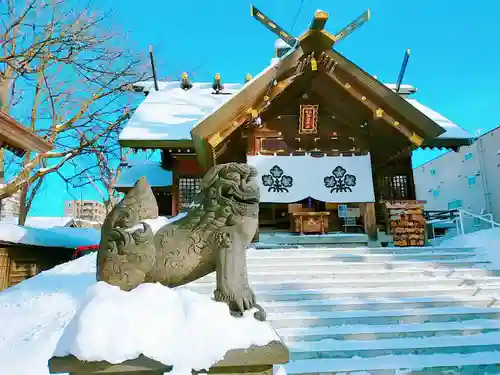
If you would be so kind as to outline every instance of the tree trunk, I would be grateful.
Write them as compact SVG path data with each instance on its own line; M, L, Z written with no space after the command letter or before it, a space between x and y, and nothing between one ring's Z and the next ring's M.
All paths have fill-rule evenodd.
M104 200L104 204L106 209L106 212L108 215L115 206L117 202L116 196L115 198L112 194L113 193L108 193L108 197L110 197L106 200Z
M24 226L26 221L28 212L27 207L27 198L28 186L29 185L25 184L20 191L19 211L18 220L18 225L23 226Z
M19 206L18 225L23 226L25 225L26 220L28 212L27 196L28 192L29 185L27 183L22 186L22 187L20 191L19 204ZM31 153L27 152L24 157L24 162L23 164L25 165L30 162L30 154Z

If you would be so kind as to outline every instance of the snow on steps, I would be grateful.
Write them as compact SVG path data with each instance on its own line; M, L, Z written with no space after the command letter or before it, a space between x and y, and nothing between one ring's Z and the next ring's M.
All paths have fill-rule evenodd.
M315 248L248 250L249 279L255 289L259 301L268 312L268 319L290 348L292 361L286 366L287 374L369 374L374 375L399 374L489 374L500 373L500 300L500 272L488 269L488 262L476 258L473 248ZM199 292L211 294L215 286L215 275L211 274L187 287Z

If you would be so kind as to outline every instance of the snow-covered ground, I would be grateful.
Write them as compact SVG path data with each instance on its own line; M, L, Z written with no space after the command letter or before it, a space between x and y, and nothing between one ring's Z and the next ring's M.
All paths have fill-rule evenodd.
M458 236L447 239L441 242L439 246L444 248L457 247L468 247L475 248L479 258L486 260L492 263L492 269L500 269L500 228L494 228L492 229L483 230L467 234Z
M208 368L223 357L228 350L235 348L247 348L253 345L264 345L278 338L268 323L257 322L250 312L242 319L231 318L227 304L213 302L209 297L184 289L172 289L156 284L145 284L128 293L117 288L95 280L96 253L94 253L44 272L0 293L0 320L2 324L0 331L0 375L24 374L35 375L48 375L47 360L55 354L62 356L72 353L82 360L106 360L115 364L142 354L172 366L178 370L191 374L191 368L203 369ZM149 221L154 231L163 225L186 215L182 213L173 219L161 218Z
M172 290L156 285L146 285L131 293L124 293L115 288L95 283L95 253L42 273L0 294L0 375L24 374L35 375L48 375L47 360L56 352L62 354L71 352L88 359L107 359L111 361L118 361L135 356L141 352L163 361L171 362L181 370L193 365L203 367L209 362L216 360L228 347L235 346L245 347L251 343L263 342L272 338L271 331L267 331L251 318L247 320L241 319L237 323L226 315L225 320L215 319L213 314L227 313L225 305L217 304L206 297L181 289ZM500 242L500 229L482 231L448 240L441 247L460 247L481 246L481 256L496 260ZM200 346L206 340L220 340L224 345L207 347ZM253 332L263 329L253 341L244 335L249 326ZM89 325L107 333L103 335L92 336L92 331L84 329ZM139 320L143 324L140 330L122 328ZM393 358L396 365L410 357ZM372 359L352 359L353 363L368 362ZM112 339L118 340L119 346L106 345ZM232 327L221 335L220 325ZM160 309L162 315L160 323L154 309ZM157 219L155 224L167 223L169 219ZM293 312L303 320L308 316L303 313ZM256 250L253 254L262 252L261 256L267 256L265 250ZM346 253L365 249L345 249ZM193 356L185 356L187 346ZM115 312L119 309L128 313L120 315ZM164 350L158 351L159 342ZM188 362L195 357L198 362ZM147 310L147 316L140 315ZM62 335L68 325L68 330Z
M0 319L2 326L0 333L0 375L24 374L35 375L48 375L47 361L55 353L62 356L71 353L84 360L105 360L115 363L134 358L141 353L159 361L176 366L180 370L190 366L203 369L222 359L227 350L234 348L246 348L252 345L263 345L278 338L268 324L256 321L250 313L243 319L231 318L226 304L213 302L209 297L183 289L170 289L157 284L143 285L129 293L123 292L117 288L95 280L95 268L96 254L94 253L40 274L0 293Z

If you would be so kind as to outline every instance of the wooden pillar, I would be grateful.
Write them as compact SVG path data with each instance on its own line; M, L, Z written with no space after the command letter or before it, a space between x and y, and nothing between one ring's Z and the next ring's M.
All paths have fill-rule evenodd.
M375 211L375 203L371 202L369 203L365 203L365 207L364 220L365 231L371 240L376 240L377 238L376 212Z
M257 143L257 139L255 135L255 131L254 129L250 129L247 134L247 155L256 155L259 147ZM258 242L259 240L259 227L258 225L256 232L252 241L252 243Z
M10 286L10 277L11 261L8 250L6 249L0 249L0 291L4 290Z
M179 163L178 161L175 157L174 160L172 170L172 198L171 202L172 206L171 212L172 210L172 215L174 216L178 215L179 211L179 188L178 173Z

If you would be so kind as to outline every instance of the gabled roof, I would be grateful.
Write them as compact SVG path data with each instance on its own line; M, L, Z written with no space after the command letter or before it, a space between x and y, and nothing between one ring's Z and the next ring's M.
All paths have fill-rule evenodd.
M215 110L237 93L243 85L236 83L229 83L224 86L231 88L232 95L212 95L211 84L205 83L194 83L194 91L177 90L179 82L159 82L161 91L157 92L150 88L153 84L145 82L144 91L150 93L136 111L142 119L137 118L132 122L127 123L120 137L120 142L123 146L141 148L178 146L193 147L191 132L192 128L202 119ZM448 142L458 142L462 140L464 145L468 143L473 136L469 133L437 112L431 109L415 99L406 97L418 91L411 85L401 85L399 94L426 116L444 128L445 132L437 137L434 143L441 143L444 148ZM198 103L207 103L216 97L215 108L209 113L209 107L205 106L198 108ZM189 110L192 114L187 118L181 113ZM395 84L384 84L394 92ZM154 121L144 121L155 116L159 117ZM183 100L179 95L184 97L184 105L178 106L179 102Z
M160 90L155 92L152 82L145 82L140 88L149 94L138 108L120 135L121 146L142 148L194 147L201 163L212 156L213 148L240 126L248 121L250 109L261 111L266 104L263 99L267 96L272 99L280 94L293 82L294 76L283 79L276 85L272 85L276 78L280 80L285 72L289 74L290 70L311 56L305 56L301 47L285 55L282 59L273 59L272 64L245 85L237 84L225 84L225 90L228 95L212 95L211 83L194 83L190 90L185 91L180 88L179 82L159 82ZM375 99L377 105L403 119L409 127L408 134L416 134L423 142L422 147L455 147L469 144L472 138L470 134L436 112L431 110L414 99L408 99L408 96L416 91L411 85L402 85L398 94L394 92L395 86L384 84L338 53L330 50L322 54L335 63L336 72L340 72L343 80L363 89L369 99ZM329 65L319 67L323 74L329 74ZM307 34L304 39L314 38L314 34ZM390 116L391 125L397 122Z
M47 152L53 149L53 145L42 138L26 127L22 125L4 111L0 110L0 147L4 147L12 149L16 154L21 155L27 151L32 152L41 152L39 153Z
M157 148L166 147L170 145L179 146L183 145L187 147L192 146L190 133L194 125L202 119L216 110L230 98L232 94L236 92L241 88L242 84L224 84L224 94L213 95L212 83L194 83L192 88L186 91L181 88L179 82L159 82L159 91L152 89L146 84L143 90L148 93L145 99L137 108L119 136L120 144L125 147L148 148Z
M325 76L332 84L336 84L369 108L382 119L405 135L411 142L418 146L439 147L453 147L469 143L471 138L466 131L457 132L460 128L450 126L452 122L446 122L449 130L456 130L451 136L446 136L446 129L444 121L436 121L437 117L429 112L423 113L420 103L406 100L391 89L336 52L329 50L316 57L318 66L317 73ZM200 163L208 168L213 162L213 150L236 129L250 120L249 109L259 112L269 105L273 99L278 96L296 79L304 72L304 67L309 66L308 73L310 75L312 54L304 55L301 46L260 75L258 79L253 80L214 113L198 123L192 130L194 145ZM439 142L440 137L447 137L444 145ZM284 72L288 73L288 77L281 77ZM275 80L279 81L276 85L271 84ZM412 91L407 88L406 96ZM309 38L315 37L313 32Z
M417 100L412 98L407 98L406 100L427 117L435 122L442 127L445 131L444 133L438 136L434 143L440 143L440 141L457 141L461 139L468 142L474 138L470 133L460 127L456 124L439 113L435 111L424 105Z

